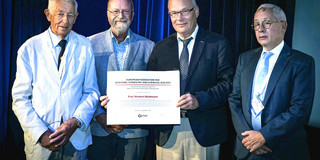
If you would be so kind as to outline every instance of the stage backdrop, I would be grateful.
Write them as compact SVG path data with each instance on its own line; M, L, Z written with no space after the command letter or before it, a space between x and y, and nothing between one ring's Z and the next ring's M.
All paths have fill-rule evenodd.
M11 88L15 78L17 50L27 39L48 29L49 25L43 12L47 5L47 0L1 0L0 5L0 16L1 20L0 27L0 51L1 55L0 62L0 121L0 160L3 154L5 146L7 153L16 153L10 155L10 159L20 159L24 157L23 147L24 147L22 130L16 118L11 109ZM200 10L200 15L198 19L199 26L211 31L221 34L228 39L232 50L235 56L235 62L240 53L258 46L253 32L250 26L252 22L254 12L261 3L267 2L276 4L283 8L287 16L288 22L288 28L285 40L290 47L292 43L292 35L294 19L295 0L197 0ZM174 32L168 15L167 0L133 0L135 9L135 17L131 27L133 31L154 41L157 42ZM79 6L78 10L80 14L73 29L79 33L88 36L105 30L109 27L106 16L107 4L107 0L95 0L91 1L85 0L78 0Z

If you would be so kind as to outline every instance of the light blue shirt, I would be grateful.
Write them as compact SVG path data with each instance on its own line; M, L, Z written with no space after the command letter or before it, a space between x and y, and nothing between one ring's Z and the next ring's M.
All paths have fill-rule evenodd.
M263 110L258 113L255 112L252 106L253 99L255 95L254 96L255 91L260 89L261 88L256 88L255 85L257 77L257 73L259 73L263 65L263 53L267 52L269 51L267 51L263 48L260 58L258 62L254 77L252 89L251 102L251 120L253 128L253 129L257 131L261 129L261 115ZM271 52L274 54L269 60L269 66L268 73L266 77L267 80L266 81L265 88L261 93L259 96L261 103L263 102L264 98L267 88L270 77L276 62L284 45L284 41L282 41L279 45L270 51L268 52Z
M128 33L124 41L119 44L117 40L111 32L112 36L112 39L113 49L116 56L117 64L119 70L122 71L124 70L124 66L126 62L128 56L129 50L130 37L131 33L129 30Z
M72 31L68 34L68 42L58 72L57 65L57 55L60 51L56 44L60 38L54 35L49 28L48 30L27 40L18 50L16 78L12 90L13 104L12 108L20 123L26 137L31 144L36 144L43 133L49 129L53 131L61 125L65 121L74 117L82 122L81 128L77 129L70 138L70 141L77 150L82 150L88 147L92 142L89 125L95 112L98 101L99 93L97 82L94 57L90 43L88 39Z

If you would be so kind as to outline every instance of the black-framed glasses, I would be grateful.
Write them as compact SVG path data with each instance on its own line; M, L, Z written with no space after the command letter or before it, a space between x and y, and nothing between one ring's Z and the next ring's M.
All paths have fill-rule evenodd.
M263 22L262 20L261 26L259 22L255 22L251 25L252 29L256 31L260 29L259 28L262 26L264 29L269 29L273 23L277 23L282 22L284 21L278 21L264 20Z
M114 16L119 16L120 12L121 13L125 16L129 16L133 11L129 10L116 10L112 11L110 10L106 10L108 11Z
M194 7L190 9L186 9L178 12L169 12L169 13L172 18L176 18L179 14L182 16L186 16L190 15L190 13L196 8Z

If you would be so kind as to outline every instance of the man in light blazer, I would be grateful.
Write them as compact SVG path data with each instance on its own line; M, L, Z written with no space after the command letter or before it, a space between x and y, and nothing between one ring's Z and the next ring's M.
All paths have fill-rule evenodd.
M102 95L105 95L107 90L107 71L145 70L147 62L155 42L132 32L129 28L134 16L134 8L132 0L108 0L108 20L111 28L106 31L90 36L89 39L91 41L96 62L96 66L99 89ZM146 146L146 137L149 133L147 129L142 129L138 126L128 126L118 125L106 126L106 110L99 105L91 125L93 137L93 145L89 147L88 154L88 159L115 159L138 160L143 158ZM99 99L103 102L107 102L109 100L107 96L103 96ZM106 103L101 105L106 107Z
M44 159L60 159L64 158L71 159L85 159L87 152L87 148L92 142L91 134L89 125L95 112L99 96L94 59L90 42L87 38L72 31L72 27L76 20L78 14L77 9L77 2L74 0L49 0L48 9L45 10L46 17L50 23L50 27L46 31L27 40L18 50L16 78L12 90L13 104L12 108L18 119L24 132L25 152L27 160Z
M177 32L157 43L153 50L147 65L147 70L161 71L172 70L180 70L180 87L181 96L177 103L177 107L180 106L181 112L181 125L171 125L155 126L154 132L155 138L157 159L161 160L174 159L189 159L193 158L213 160L219 158L219 153L220 143L226 141L227 137L227 118L226 109L227 97L232 88L233 68L233 55L226 39L218 34L206 31L197 25L197 19L199 15L199 8L194 0L169 0L168 4L168 8L172 24L174 28ZM183 41L190 41L185 46ZM189 64L185 65L185 58ZM185 69L187 69L187 73L185 74ZM184 55L188 52L188 56Z
M254 16L253 28L255 32L257 40L262 47L242 53L239 58L233 85L233 90L229 97L229 102L234 126L237 134L235 142L235 147L234 154L239 159L256 159L260 160L269 159L305 159L310 159L307 142L306 133L304 127L308 120L312 106L315 88L315 63L312 57L301 52L290 48L283 41L287 25L285 14L281 8L272 4L262 4L257 10Z

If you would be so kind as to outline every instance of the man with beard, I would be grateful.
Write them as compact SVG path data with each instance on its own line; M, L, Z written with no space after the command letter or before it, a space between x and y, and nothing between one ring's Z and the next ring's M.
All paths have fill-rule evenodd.
M98 82L100 92L102 95L106 94L107 86L107 71L143 70L145 70L147 62L154 45L154 42L132 32L129 28L134 16L134 8L132 0L109 0L107 10L108 21L111 26L108 30L88 37L92 44L93 51L95 56ZM149 133L148 130L142 129L138 126L110 125L106 125L106 110L102 106L106 107L106 105L109 100L107 96L100 97L101 104L98 108L95 114L95 117L91 124L91 129L93 136L93 145L88 148L88 159L120 159L133 160L142 159L144 155L146 146L146 137Z

